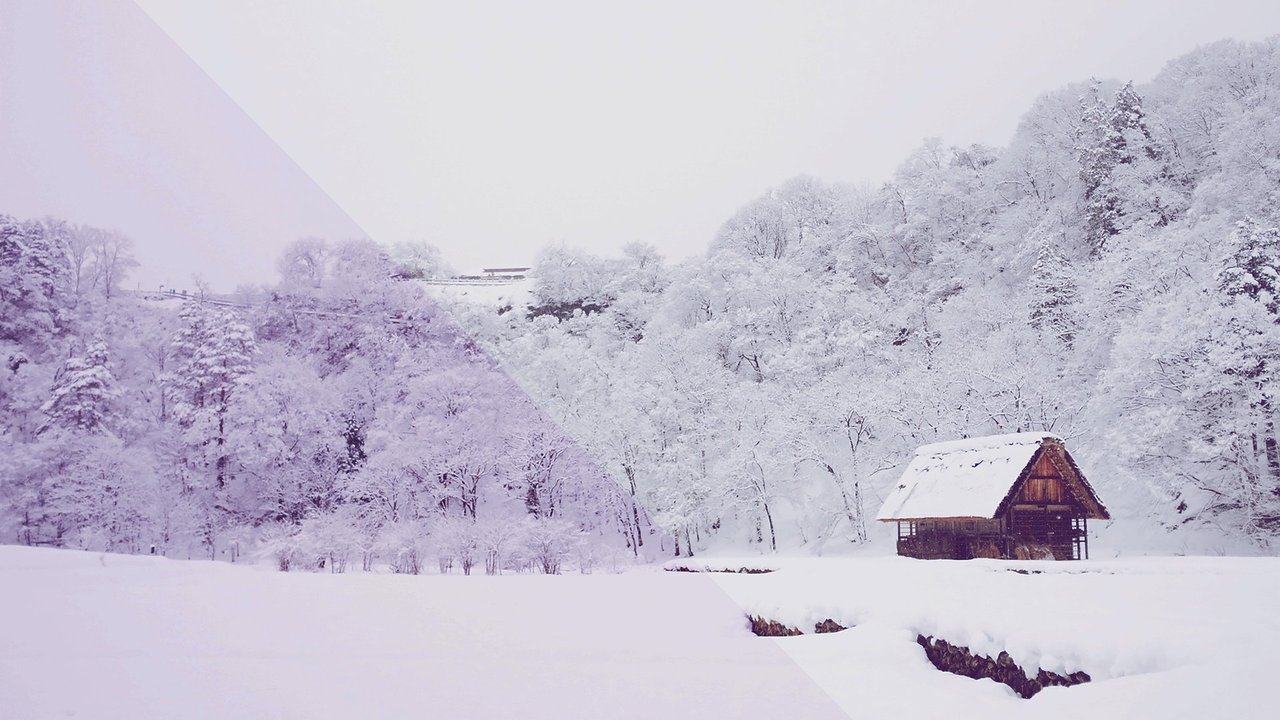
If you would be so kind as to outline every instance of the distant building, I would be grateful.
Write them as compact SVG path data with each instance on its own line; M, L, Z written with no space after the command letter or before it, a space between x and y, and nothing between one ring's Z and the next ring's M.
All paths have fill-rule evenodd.
M447 278L443 277L424 280L427 285L459 285L482 286L502 286L516 284L529 278L528 274L532 267L492 267L484 268L477 274L458 274Z
M484 268L481 273L486 277L493 278L514 279L524 279L532 267L499 267L495 268Z
M1019 433L932 444L920 447L877 516L878 521L898 523L898 554L923 559L968 559L977 557L1019 559L1080 559L1088 557L1087 520L1111 518L1059 438L1047 433Z

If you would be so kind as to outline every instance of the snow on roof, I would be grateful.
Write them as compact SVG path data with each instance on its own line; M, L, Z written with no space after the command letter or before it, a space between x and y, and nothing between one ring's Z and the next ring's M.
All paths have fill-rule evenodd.
M1035 432L990 436L930 444L920 447L880 510L877 520L885 520L957 517L991 518L1044 439L1060 439L1051 433Z
M521 280L501 282L487 282L483 281L469 282L435 281L423 283L426 290L437 300L459 301L492 308L500 308L508 305L522 309L530 305L534 280L526 278Z

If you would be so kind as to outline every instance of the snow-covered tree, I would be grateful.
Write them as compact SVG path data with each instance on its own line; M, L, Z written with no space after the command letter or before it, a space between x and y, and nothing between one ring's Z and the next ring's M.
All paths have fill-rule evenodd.
M49 418L50 424L91 433L101 431L105 428L110 403L116 394L115 381L111 371L107 346L103 341L95 341L86 348L83 356L69 359L56 379L49 398L40 408Z
M1280 323L1280 228L1274 227L1264 228L1256 221L1252 219L1240 222L1233 236L1234 249L1219 277L1219 285L1222 292L1232 297L1245 297L1262 304Z
M574 523L562 519L534 517L526 521L522 532L524 549L537 569L548 575L559 575L565 561L571 557L579 544L583 542L582 534Z
M453 271L446 263L438 247L424 242L402 242L391 246L389 250L390 257L399 276L408 279L432 279L451 275Z
M233 467L226 446L230 427L232 402L252 368L256 345L253 331L230 311L206 304L191 301L179 313L182 323L172 342L174 368L166 377L166 386L173 399L173 416L183 429L193 455L191 459L211 473L210 484L217 489L223 488Z
M55 335L64 329L67 320L66 285L68 271L65 250L59 246L60 235L47 233L41 224L33 222L20 222L9 216L0 214L0 342L12 342L37 353L45 351L53 341Z
M329 252L328 244L323 238L307 237L295 241L287 247L278 262L277 268L285 284L316 288L320 288L326 277Z
M1080 175L1084 188L1084 234L1090 252L1095 255L1099 254L1110 239L1120 231L1122 222L1122 200L1115 186L1113 172L1117 165L1129 159L1125 138L1115 120L1125 121L1131 119L1126 113L1114 114L1100 92L1099 83L1095 81L1088 96L1082 99L1077 146Z
M1032 271L1028 286L1030 293L1030 324L1045 336L1069 347L1072 343L1078 331L1078 291L1072 268L1051 243L1046 242L1041 247Z

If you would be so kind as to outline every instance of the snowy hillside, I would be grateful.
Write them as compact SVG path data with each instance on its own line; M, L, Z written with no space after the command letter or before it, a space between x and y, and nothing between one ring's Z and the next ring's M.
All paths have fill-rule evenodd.
M459 564L496 571L505 564L529 563L530 544L543 546L555 535L558 554L627 552L633 559L651 556L658 536L644 508L627 494L460 331L443 306L483 302L469 291L493 292L482 311L496 317L501 296L517 303L523 284L453 286L450 304L431 298L417 278L438 276L430 251L399 247L400 262L370 240L298 239L281 256L281 283L215 299L202 293L127 293L106 258L127 268L125 239L58 220L18 221L0 213L0 278L23 278L29 297L0 293L0 404L0 538L0 542L132 552L228 559L268 547L287 565L295 554L339 564L394 563L409 573L455 556ZM77 256L73 248L113 237L122 247L118 253Z
M1076 563L924 562L898 558L770 560L775 572L757 575L672 573L650 567L619 574L490 577L277 573L260 566L0 546L0 649L0 718L34 720L57 718L340 718L495 717L550 718L935 718L964 707L964 716L992 718L1168 718L1254 717L1271 702L1269 659L1280 625L1268 599L1280 597L1280 561L1275 559L1163 558ZM1092 681L1072 687L1050 687L1026 701L1002 684L939 672L915 641L923 633L993 656L1004 650L1026 668L1089 673ZM748 631L747 614L805 629L799 637L762 638ZM830 618L850 628L833 634L812 635L812 624ZM758 567L759 558L715 560L711 567Z
M620 258L553 248L537 262L537 303L584 313L466 324L530 395L615 477L629 486L684 552L728 548L822 552L876 540L873 519L917 447L935 442L1021 432L1048 432L1062 437L1133 551L1274 552L1280 533L1280 299L1280 38L1252 43L1223 40L1172 60L1151 82L1083 81L1047 91L1026 110L1016 131L1001 147L925 141L886 183L865 187L805 176L782 181L729 216L703 256L668 266L652 247L630 246Z

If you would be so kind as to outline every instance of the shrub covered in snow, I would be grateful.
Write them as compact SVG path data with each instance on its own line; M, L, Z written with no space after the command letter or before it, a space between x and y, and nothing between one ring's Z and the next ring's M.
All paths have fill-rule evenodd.
M299 527L281 523L264 526L260 532L258 542L258 559L272 561L281 572L289 572L297 562L305 557L304 546Z
M480 552L476 523L468 517L448 517L439 519L433 523L431 534L431 544L437 555L441 573L449 573L455 561L465 575L470 575Z
M308 556L316 559L318 568L328 568L331 573L344 573L351 557L358 552L361 542L359 531L354 527L348 514L336 512L312 516L303 521L300 530L300 542Z
M389 524L383 527L380 536L381 555L387 562L392 572L404 574L420 574L428 551L428 533L424 523L407 521Z
M523 534L523 542L527 555L541 572L550 575L559 574L564 561L572 556L583 541L582 533L574 522L549 518L530 518L524 523Z

